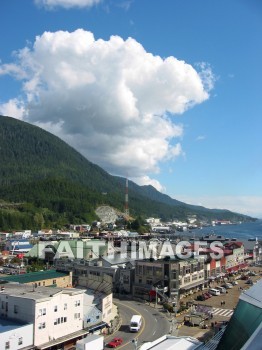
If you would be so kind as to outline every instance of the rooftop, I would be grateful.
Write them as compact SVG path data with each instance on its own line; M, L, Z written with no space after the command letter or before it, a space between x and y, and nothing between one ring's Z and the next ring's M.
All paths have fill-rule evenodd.
M262 288L262 279L260 279L257 283L252 286L252 288L245 290L240 296L240 300L242 300L248 303L260 308L262 311L262 292L261 294Z
M11 330L18 329L16 328L21 327L27 324L26 322L12 321L11 321L7 319L1 319L0 317L0 334Z
M62 272L58 272L54 270L47 270L45 271L41 271L23 274L14 275L10 276L0 277L0 281L21 283L21 284L40 281L50 279L54 279L68 276L68 273Z
M20 284L7 284L2 286L3 289L0 292L0 296L5 295L24 298L27 299L32 299L38 301L50 298L58 294L83 294L84 290L77 289L73 288L59 288L55 287L51 288L47 287L35 287L30 285Z
M140 350L154 349L155 350L170 350L174 349L185 350L192 350L197 349L200 345L204 344L203 343L194 338L190 337L179 337L164 335L166 336L161 337L154 341L143 344L140 348Z

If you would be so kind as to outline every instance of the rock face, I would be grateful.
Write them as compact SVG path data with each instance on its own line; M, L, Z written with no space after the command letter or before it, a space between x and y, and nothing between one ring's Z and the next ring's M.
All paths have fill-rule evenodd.
M107 224L111 223L115 223L119 215L118 214L115 209L109 206L101 206L97 208L95 212L100 219L102 223L106 223Z

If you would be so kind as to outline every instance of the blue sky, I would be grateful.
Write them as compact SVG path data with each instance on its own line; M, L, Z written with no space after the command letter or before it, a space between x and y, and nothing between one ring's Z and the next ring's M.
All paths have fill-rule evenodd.
M1 16L0 29L0 113L37 125L57 135L78 150L91 161L99 165L112 174L127 177L139 184L152 184L159 190L179 200L211 208L223 208L262 218L262 139L261 135L262 125L262 2L258 0L117 0L1 0L0 5Z

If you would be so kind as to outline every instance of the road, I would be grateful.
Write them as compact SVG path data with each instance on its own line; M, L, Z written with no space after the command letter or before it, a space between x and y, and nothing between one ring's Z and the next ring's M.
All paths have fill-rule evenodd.
M152 306L147 305L141 302L114 299L114 303L118 306L122 321L121 325L118 331L109 337L106 338L106 343L108 343L112 338L117 337L121 337L123 340L123 344L116 349L124 348L124 350L134 350L135 346L132 340L137 339L137 347L139 347L145 342L152 341L164 335L169 333L170 329L170 323L166 317ZM130 333L129 328L129 323L133 314L140 314L143 320L141 330L137 333Z

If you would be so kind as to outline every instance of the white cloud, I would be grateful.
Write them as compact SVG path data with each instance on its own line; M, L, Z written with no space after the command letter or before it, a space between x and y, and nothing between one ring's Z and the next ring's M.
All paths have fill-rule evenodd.
M25 47L17 53L16 62L9 71L4 69L7 65L0 65L0 71L9 73L23 79L23 93L26 97L24 101L13 100L12 105L16 103L18 107L25 106L24 120L36 124L60 137L78 150L91 161L99 165L112 174L133 177L142 177L159 171L159 162L174 159L183 153L180 143L175 140L183 134L183 126L174 123L174 114L181 114L191 107L204 101L210 97L205 86L211 86L212 75L211 70L198 72L190 65L173 57L163 59L145 51L142 45L132 38L125 40L118 36L112 36L108 41L95 39L92 33L80 29L73 32L59 31L54 33L46 32L37 37L32 48ZM10 116L17 116L17 112L10 110Z
M0 114L4 116L11 116L17 119L18 119L22 120L25 116L26 112L23 102L18 100L19 99L12 99L7 102L2 104L0 104Z
M226 209L235 212L244 214L249 215L253 217L262 218L262 196L197 196L175 195L174 198L189 204L198 205L204 206L204 207L212 209Z
M36 5L45 7L47 9L53 9L59 7L65 8L67 9L77 7L75 8L80 8L91 7L98 4L102 2L104 0L35 0L35 3Z
M137 177L129 179L141 186L147 185L151 185L155 188L160 192L165 192L166 188L161 185L160 182L155 179L152 179L148 176L144 176L137 178Z

